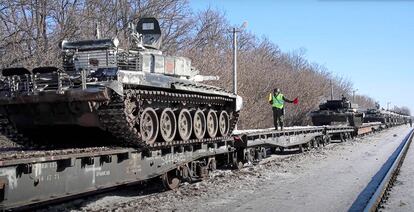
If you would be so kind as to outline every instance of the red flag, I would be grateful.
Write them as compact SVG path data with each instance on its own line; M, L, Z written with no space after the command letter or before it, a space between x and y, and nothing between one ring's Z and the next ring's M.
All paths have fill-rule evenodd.
M293 101L294 105L297 105L299 102L298 98L295 98Z

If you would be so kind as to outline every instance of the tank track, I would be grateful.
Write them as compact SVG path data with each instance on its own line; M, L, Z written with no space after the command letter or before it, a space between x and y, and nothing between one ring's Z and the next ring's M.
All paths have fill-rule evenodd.
M147 144L142 141L141 136L136 127L136 119L139 118L145 107L150 106L157 106L154 109L158 110L162 108L162 105L172 104L179 105L192 105L196 107L198 105L205 105L223 107L227 104L236 100L228 97L204 95L195 93L179 93L173 92L125 88L123 97L113 93L111 100L109 103L100 106L98 110L98 115L103 128L110 132L117 139L121 138L122 142L121 145L149 148L157 148L198 143L207 143L219 141L225 139L231 139L230 136L222 137L198 139L191 139L186 141L180 140L174 140L170 142L156 142L152 144ZM229 134L230 135L238 121L239 113L234 111L229 113L230 117Z

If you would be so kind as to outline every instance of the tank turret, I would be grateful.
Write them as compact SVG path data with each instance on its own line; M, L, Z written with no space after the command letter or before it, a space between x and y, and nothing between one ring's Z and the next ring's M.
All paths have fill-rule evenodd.
M153 73L167 75L181 78L190 79L198 75L198 71L191 66L191 60L185 57L169 56L164 56L160 50L161 40L161 33L158 21L154 18L144 18L139 21L136 27L132 24L129 29L130 33L129 42L124 43L125 48L120 48L120 42L117 38L109 39L102 39L78 41L63 41L61 46L63 53L63 64L65 71L74 71L78 73L85 70L87 74L91 74L99 72L93 76L105 76L112 73L115 74L114 69L120 70L141 71L147 73Z

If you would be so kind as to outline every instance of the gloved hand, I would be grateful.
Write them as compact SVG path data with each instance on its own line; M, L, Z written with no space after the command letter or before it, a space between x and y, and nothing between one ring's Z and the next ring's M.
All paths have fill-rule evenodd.
M293 104L296 105L299 103L298 97L297 97L293 100Z

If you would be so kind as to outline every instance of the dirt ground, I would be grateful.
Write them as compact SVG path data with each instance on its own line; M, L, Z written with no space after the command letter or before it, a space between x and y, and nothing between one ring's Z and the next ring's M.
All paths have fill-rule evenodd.
M130 186L126 188L45 208L44 211L64 211L68 210L79 211L213 211L334 211L347 211L360 193L390 155L397 147L409 131L408 127L402 126L344 143L334 143L320 149L315 149L302 154L280 155L273 155L255 166L248 165L240 171L224 170L218 170L212 173L210 179L201 182L190 184L186 183L176 190L170 191L163 191L155 186Z

